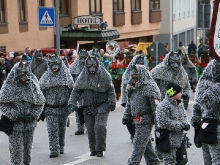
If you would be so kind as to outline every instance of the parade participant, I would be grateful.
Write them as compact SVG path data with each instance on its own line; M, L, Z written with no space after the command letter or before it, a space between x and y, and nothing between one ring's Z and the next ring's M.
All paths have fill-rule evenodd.
M205 51L201 54L201 58L200 56L198 63L196 65L196 69L198 73L198 78L200 78L201 77L203 72L211 60L210 56L209 56L207 51Z
M129 64L122 77L121 92L121 106L126 107L127 99L128 91L127 93L126 87L129 81L131 74L131 70L133 69L133 65L140 64L140 65L144 65L145 63L146 58L143 52L144 51L138 51L142 54L139 54L133 57L132 61ZM130 139L133 141L134 136L135 132L134 124L131 122L130 122L126 124L128 130L130 134ZM147 70L146 71L147 73Z
M147 71L145 66L141 65L134 65L132 69L130 70L131 76L129 77L129 81L127 86L128 96L128 101L123 115L122 122L124 124L128 124L129 120L133 120L135 127L135 133L133 143L133 149L131 157L128 160L128 165L136 165L140 164L143 154L147 165L160 165L159 160L156 155L151 142L151 134L152 128L154 124L155 118L156 103L158 103L161 97L159 89L153 79L149 75Z
M177 84L170 82L167 84L166 91L166 95L162 102L159 103L156 109L156 119L158 128L168 130L169 132L168 140L169 144L169 148L164 149L168 149L168 152L162 152L163 158L163 163L164 165L168 165L185 164L185 161L183 164L181 156L182 157L184 155L179 155L180 152L181 154L181 147L183 139L184 134L183 131L188 131L190 128L184 108L183 104L181 102L181 95L182 97L181 87ZM155 133L156 139L157 141L157 138L161 138L159 133L156 129ZM161 150L164 148L159 149ZM158 147L157 144L156 147Z
M150 74L157 84L160 90L161 96L161 100L163 100L165 98L166 94L166 87L169 82L172 82L178 84L182 89L182 97L183 99L187 99L190 98L190 86L188 78L188 76L182 65L181 60L179 53L180 52L171 52L165 56L164 60L150 71ZM182 153L187 153L187 149L185 146L189 146L190 143L186 143L188 144L186 145L183 143L182 149ZM160 153L159 156L160 160L161 158ZM182 141L186 141L185 139Z
M79 75L83 69L85 65L85 62L88 56L87 50L85 49L81 49L79 53L79 55L75 62L73 62L73 63L70 67L70 72L72 76L74 81L76 81ZM80 135L84 134L85 126L84 124L80 124L80 122L79 117L77 112L75 112L76 119L77 131L76 130L75 135ZM79 108L81 105L80 106L80 102L79 100L77 107Z
M124 66L124 70L126 70L133 58L133 54L129 52L125 54Z
M37 119L43 109L45 103L45 99L40 89L37 78L35 76L31 71L29 63L26 60L26 56L23 56L23 60L17 64L14 65L7 78L0 92L0 108L2 112L3 116L5 116L11 120L15 121L13 129L11 134L9 134L9 146L11 162L11 165L30 165L31 161L31 151L33 143L33 137L35 129L37 125Z
M69 100L69 108L72 112L77 106L79 100L81 108L77 111L82 111L84 116L84 120L88 133L89 147L91 152L90 156L94 156L103 157L103 151L106 151L107 122L110 111L115 111L116 101L114 87L112 83L111 76L105 68L104 70L104 66L100 65L100 61L92 54L86 59L85 66L75 82L75 84ZM79 122L83 123L82 121Z
M203 111L202 114L202 118L201 122L202 122L200 138L203 143L207 144L211 157L212 164L215 165L220 164L220 156L219 152L220 148L220 139L219 135L220 129L219 121L220 117L219 112L219 100L220 90L219 86L220 80L220 62L215 59L213 59L208 65L200 78L200 79L197 85L197 89L195 97L195 101L200 105ZM205 161L206 157L204 157Z
M112 77L112 80L114 85L116 96L117 101L119 101L119 100L121 93L121 82L122 76L125 70L124 69L124 55L122 51L121 51L117 54L117 58L116 56L115 59L112 60L109 64L109 70L108 70Z
M182 65L184 68L188 76L189 81L191 88L193 91L194 93L195 91L196 85L198 81L198 73L197 73L195 65L191 62L186 54L182 54L181 52L181 57ZM185 98L187 99L183 99L183 102L185 110L187 110L189 101L189 98Z
M204 165L211 165L212 163L212 159L211 157L209 148L207 144L201 142L200 135L199 136L201 127L201 121L203 117L202 114L203 116L204 111L199 104L195 102L193 105L193 111L191 120L191 124L194 128L195 129L194 142L197 148L203 147L202 148L203 155Z
M31 69L33 73L37 78L39 80L44 73L47 69L47 61L43 58L43 54L42 54L41 50L36 50L33 54L31 64Z
M31 62L32 58L31 48L30 47L26 47L25 49L25 53L27 61L30 62Z
M49 56L48 64L49 66L47 70L43 75L39 81L40 87L46 99L46 103L44 108L44 112L41 115L40 119L43 120L45 115L46 119L47 127L49 142L50 158L58 157L59 155L64 153L66 124L68 116L70 113L68 110L68 100L70 96L71 91L73 87L73 80L71 75L68 69L60 57L58 57L56 53Z

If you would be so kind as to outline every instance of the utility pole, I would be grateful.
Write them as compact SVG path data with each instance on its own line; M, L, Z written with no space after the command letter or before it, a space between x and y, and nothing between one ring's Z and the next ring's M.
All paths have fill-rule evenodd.
M55 13L56 27L56 51L58 56L60 56L60 31L59 16L59 0L55 0Z

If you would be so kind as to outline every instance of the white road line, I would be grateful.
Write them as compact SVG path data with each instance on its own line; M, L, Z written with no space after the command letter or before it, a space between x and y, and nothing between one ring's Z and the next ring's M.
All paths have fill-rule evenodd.
M101 159L101 158L94 156L90 156L90 152L85 154L84 154L80 156L74 158L80 159L72 162L66 163L68 164L62 164L65 165L76 165L80 163L84 162L91 159ZM104 151L103 154L104 156Z

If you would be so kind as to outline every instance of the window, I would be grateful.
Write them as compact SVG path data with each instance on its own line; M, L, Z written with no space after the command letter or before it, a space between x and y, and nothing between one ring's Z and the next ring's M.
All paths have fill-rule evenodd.
M179 0L179 18L181 18L181 6L182 8L181 4L181 0Z
M3 22L5 22L5 18L4 7L4 0L0 0L0 20L1 24Z
M0 46L0 51L4 53L6 53L6 46Z
M64 14L68 14L68 8L69 4L68 6L68 0L60 0L59 3L60 7L59 5L60 9L60 13L61 15Z
M19 0L19 16L20 22L26 22L25 13L25 4L24 0Z
M191 4L190 6L191 0L188 0L188 16L190 16L190 8Z
M187 16L186 15L186 0L184 0L183 3L184 3L183 6L183 17Z
M101 14L101 0L90 0L90 13L93 14Z
M150 0L150 9L160 9L160 0Z
M192 0L192 15L194 15L194 0Z
M114 5L113 3L114 12L115 11L124 11L124 0L113 0Z
M132 0L132 10L134 11L135 10L139 10L140 12L141 8L141 0Z
M176 18L176 0L173 0L173 20L177 19Z
M45 4L44 5L44 0L38 0L39 2L39 6L44 6Z

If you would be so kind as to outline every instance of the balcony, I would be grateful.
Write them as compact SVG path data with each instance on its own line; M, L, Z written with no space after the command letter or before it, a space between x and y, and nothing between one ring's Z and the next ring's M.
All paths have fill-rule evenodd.
M161 22L161 10L150 10L149 18L150 17L149 19L150 23L154 23Z
M125 13L123 12L114 12L113 17L113 26L121 26L125 25Z
M132 11L131 16L131 23L132 25L141 24L142 22L142 11Z

